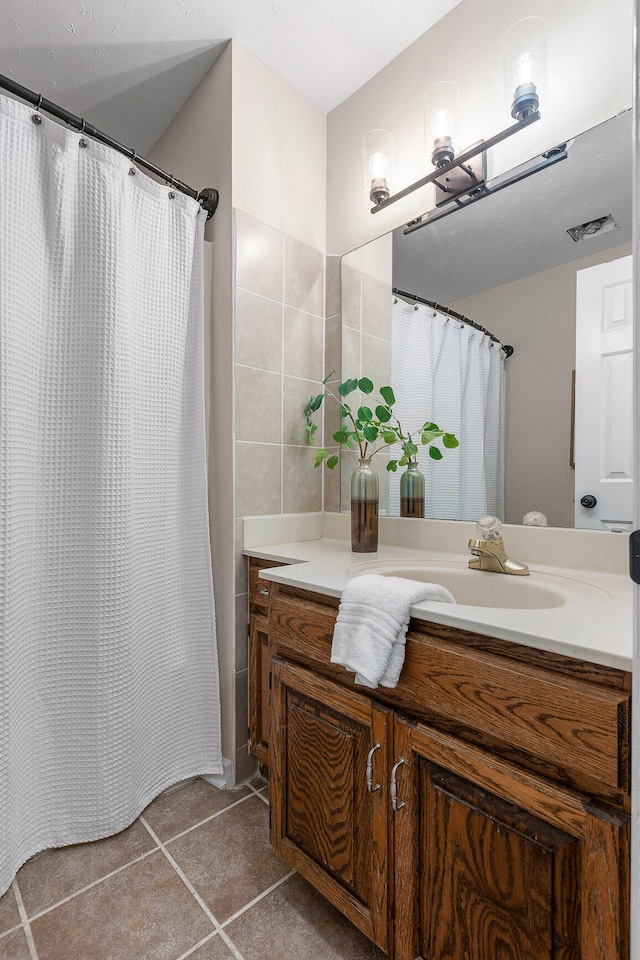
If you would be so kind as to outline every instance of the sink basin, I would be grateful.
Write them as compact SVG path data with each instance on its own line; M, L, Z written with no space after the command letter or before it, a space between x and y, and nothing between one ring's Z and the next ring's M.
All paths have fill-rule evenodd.
M349 577L371 574L409 579L427 583L438 583L450 591L458 604L470 606L510 609L548 609L561 606L566 602L565 592L539 581L555 579L538 573L528 576L515 576L472 570L462 561L371 561L353 565L346 571Z

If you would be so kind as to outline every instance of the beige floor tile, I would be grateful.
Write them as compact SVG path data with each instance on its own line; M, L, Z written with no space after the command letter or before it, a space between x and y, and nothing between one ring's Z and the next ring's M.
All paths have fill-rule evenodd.
M163 842L224 809L250 792L246 787L236 790L221 790L204 781L199 779L161 796L152 802L143 813L144 818L159 838Z
M340 960L385 960L386 955L370 942L300 876L296 874L273 891L224 929L246 960Z
M0 938L0 960L31 960L31 955L25 933L22 929Z
M15 897L11 886L0 900L0 933L12 928L21 922Z
M17 876L18 884L29 917L78 891L116 869L137 858L154 847L155 843L141 823L137 820L131 827L111 837L92 843L81 844L42 852L31 859L22 867Z
M268 808L259 797L254 796L228 810L215 819L168 844L167 848L213 913L219 922L223 922L270 886L289 872L290 868L269 843Z
M39 960L151 960L173 960L205 937L212 928L211 923L163 854L158 851L35 920L31 926Z

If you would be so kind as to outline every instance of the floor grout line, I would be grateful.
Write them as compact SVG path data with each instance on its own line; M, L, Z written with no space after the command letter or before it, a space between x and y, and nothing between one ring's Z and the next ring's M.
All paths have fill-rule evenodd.
M221 929L225 928L231 923L241 916L290 878L295 875L296 871L292 870L270 886L231 916L221 925Z
M19 913L22 921L22 925L27 941L31 957L31 960L39 960L30 924L27 913L18 884L17 880L14 878L12 885L13 890Z
M214 930L198 942L191 947L184 953L179 956L176 960L187 960L187 958L191 956L201 947L217 936L220 937L220 934L218 930Z
M155 833L142 815L140 821L148 831L162 852L203 911L215 928L214 932L218 933L232 952L236 960L245 960L230 939L224 932L221 926L212 912L197 891L194 886L167 849L164 844Z

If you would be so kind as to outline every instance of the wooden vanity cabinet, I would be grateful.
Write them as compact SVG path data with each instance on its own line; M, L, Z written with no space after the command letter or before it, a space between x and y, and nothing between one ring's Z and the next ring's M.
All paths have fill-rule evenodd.
M288 861L382 949L397 960L623 960L629 957L629 674L426 623L411 621L403 673L394 690L354 688L353 677L328 659L338 601L273 584L270 611L272 669L270 763L271 841Z
M250 752L263 764L267 766L269 758L270 689L270 666L268 610L271 582L259 579L260 570L284 565L278 562L249 558L248 574L249 598L249 727Z

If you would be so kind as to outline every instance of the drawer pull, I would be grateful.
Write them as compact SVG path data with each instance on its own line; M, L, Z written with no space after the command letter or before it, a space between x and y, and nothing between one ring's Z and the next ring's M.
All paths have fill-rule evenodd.
M396 772L399 766L405 763L405 759L400 759L393 767L391 773L390 793L392 809L395 812L405 807L407 805L404 801L399 804L397 802L397 787Z
M259 591L261 596L269 596L269 588L265 587Z
M375 792L381 788L379 783L373 788L373 754L382 746L378 743L369 751L366 764L366 780L368 792L372 793Z

